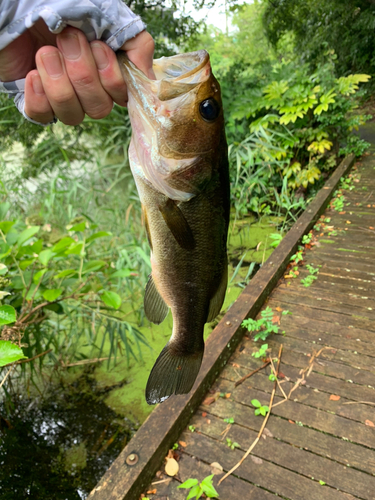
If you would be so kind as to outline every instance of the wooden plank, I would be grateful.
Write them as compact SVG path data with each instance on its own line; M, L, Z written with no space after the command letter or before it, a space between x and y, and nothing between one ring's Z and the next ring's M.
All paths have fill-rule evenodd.
M318 431L309 427L296 424L292 416L290 421L271 414L266 428L271 432L275 439L309 451L315 454L334 460L343 465L348 465L371 474L375 475L375 451L365 448L361 446ZM244 427L259 432L260 424L259 416L255 416L253 411L249 411L249 407L230 399L228 400L221 398L208 407L201 407L207 414L207 418L210 419L212 415L222 419L234 416L236 423Z
M375 297L375 288L373 283L368 281L349 280L339 276L329 275L325 274L321 274L319 281L319 285L313 285L318 286L323 286L320 284L324 283L327 289L331 287L332 290L339 289L342 291L346 289L347 293L351 293L357 295L362 295L367 296L373 298ZM308 274L306 271L302 270L298 277L300 279L305 278Z
M374 312L375 310L375 298L368 297L364 295L359 295L353 294L349 295L347 290L342 290L338 287L333 289L324 285L320 285L320 280L316 280L310 287L304 287L303 294L316 299L325 301L329 303L333 302L337 304L353 305L363 310ZM299 280L290 280L284 283L282 282L277 286L278 294L284 291L287 293L301 294L301 285ZM273 291L271 296L276 297L277 295Z
M285 498L292 500L306 500L306 494L310 500L321 500L324 493L324 500L346 500L356 498L349 494L327 487L322 488L317 479L313 480L265 460L260 464L256 464L253 460L247 459L243 463L236 471L236 476L256 484ZM184 433L181 438L187 443L186 452L207 462L217 461L223 466L224 470L228 470L239 461L244 452L237 450L228 450L228 447L224 444L201 434L193 433Z
M252 454L247 460L251 463L253 457L276 464L288 470L296 472L308 478L314 478L322 480L329 486L339 490L367 500L373 500L375 489L375 477L360 472L331 460L313 454L307 451L265 435L265 439L260 440ZM222 436L228 426L222 419L210 415L207 419L196 413L191 423L203 434L218 441L222 441ZM258 433L235 423L231 427L226 435L231 441L239 444L241 450L246 451L256 438ZM263 419L259 418L259 428ZM190 451L187 446L186 451Z
M367 387L373 388L375 384L374 374L365 370L359 370L355 367L331 360L321 356L313 364L312 372L319 373L334 379L338 379L346 381L350 379L354 385L363 385ZM282 366L291 366L300 369L306 368L309 364L312 352L301 353L294 350L284 344L283 353ZM229 360L227 367L236 364L246 367L247 373L259 367L259 360L249 355L253 349L250 347L247 353L237 351ZM246 351L247 346L244 342L243 346ZM238 376L236 380L242 377ZM222 374L227 369L225 368Z
M283 289L278 289L272 293L270 297L274 300L281 300L285 302L297 305L310 307L325 311L334 312L350 317L355 316L360 316L367 319L369 324L374 324L375 314L375 310L370 309L367 307L359 307L351 301L347 300L346 303L327 299L324 300L324 294L320 298L318 294L310 293L306 291L302 294L300 289L294 290L285 288ZM330 299L334 299L334 295L331 295Z
M348 439L352 442L366 447L375 450L375 434L372 427L370 427L337 415L331 414L326 411L310 407L302 403L289 400L288 401L273 408L272 412L277 416L299 422L304 425L340 438ZM221 379L218 387L222 392L231 393L231 399L251 408L250 403L251 399L257 399L263 404L268 404L269 398L268 394L253 387L249 388L243 387L243 384L233 390L233 383L225 380ZM275 403L283 399L277 396L275 399Z
M206 343L206 348L201 370L192 391L187 395L169 398L163 405L158 405L101 479L89 496L90 500L135 500L152 479L168 449L186 425L191 415L198 406L204 395L221 370L241 339L243 332L241 325L243 318L256 316L270 292L277 283L303 235L310 230L327 205L341 177L348 172L355 160L353 154L342 162L306 210L272 254L211 334ZM138 461L133 465L127 465L126 460L136 455Z
M367 371L375 376L375 367L374 358L353 352L336 349L327 349L322 352L321 356L322 360L326 359L333 360L337 362L357 368L359 370ZM312 353L326 346L319 344L315 344L290 337L283 337L279 335L268 339L267 340L269 347L273 347L276 353L280 344L284 344L295 351L302 353Z
M179 472L177 476L178 480L174 479L166 483L156 484L150 488L157 488L157 493L151 496L152 500L186 500L188 490L184 489L177 489L178 485L190 478L195 478L201 481L207 476L212 474L210 466L203 462L183 452L179 462ZM217 484L222 474L214 476L213 481L214 486L221 499L231 499L234 491L238 499L242 498L248 500L277 500L274 495L254 485L233 476L228 477L224 482L219 485ZM156 477L154 481L159 481Z
M303 404L341 416L365 424L366 420L371 420L373 417L375 402L375 390L360 386L356 386L350 383L350 391L347 390L348 383L342 382L313 372L308 378L305 385L298 387L293 394L293 400ZM267 375L263 373L257 373L244 386L247 390L251 388L255 388L270 395L273 387L269 380ZM283 365L283 372L291 381L284 380L282 386L287 395L299 377L299 371L291 366ZM239 369L227 365L220 377L234 383L238 378L237 372L243 376L250 371L241 365ZM372 402L374 406L366 405L345 405L343 404L352 401L365 401ZM366 399L359 397L356 392L356 388L366 394ZM341 398L337 401L329 399L332 394ZM231 391L235 390L233 385ZM277 395L281 396L280 391Z
M327 247L313 246L306 255L307 259L312 261L316 258L320 260L329 260L331 259L337 263L337 259L343 259L343 252L334 247L330 247L327 251ZM345 252L345 259L349 263L354 262L353 266L357 263L361 263L368 266L374 267L373 257L364 253L356 254L358 253Z
M282 327L281 330L291 327L301 328L306 330L319 332L327 334L331 336L337 336L355 340L359 339L359 342L361 342L373 344L374 338L374 333L363 329L355 328L351 328L350 325L340 325L340 329L334 321L328 321L332 318L328 317L326 322L322 314L318 315L321 317L312 319L307 308L302 311L298 308L291 313L293 314L282 317L281 322Z
M316 318L322 321L331 322L337 325L342 325L369 331L370 332L375 332L375 326L374 322L362 316L344 315L334 312L307 306L299 306L298 309L300 315L304 314L308 317L313 320ZM292 311L293 314L297 309L292 302L270 299L268 305L273 309L280 306L283 309Z

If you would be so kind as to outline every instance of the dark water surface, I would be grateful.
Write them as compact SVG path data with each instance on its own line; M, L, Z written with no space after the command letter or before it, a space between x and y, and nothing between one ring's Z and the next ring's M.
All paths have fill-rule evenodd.
M71 385L55 387L53 393L44 398L30 398L15 396L0 403L0 500L32 499L39 500L78 500L86 498L90 492L136 430L127 419L120 417L102 401L107 389L97 390L88 372Z

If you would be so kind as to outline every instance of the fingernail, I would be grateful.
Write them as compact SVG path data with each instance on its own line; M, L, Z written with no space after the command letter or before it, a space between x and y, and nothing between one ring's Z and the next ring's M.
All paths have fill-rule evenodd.
M34 93L38 95L43 95L45 94L41 80L39 76L39 75L34 74L31 78L31 81Z
M79 40L77 35L72 33L68 33L64 34L60 35L61 48L64 56L68 59L77 59L81 54L81 49Z
M109 62L107 55L105 51L99 43L92 43L91 46L92 51L95 62L98 69L101 70L105 69L108 66Z
M54 77L60 77L63 73L63 68L60 53L56 52L41 54L41 58L43 62L45 69L49 76Z

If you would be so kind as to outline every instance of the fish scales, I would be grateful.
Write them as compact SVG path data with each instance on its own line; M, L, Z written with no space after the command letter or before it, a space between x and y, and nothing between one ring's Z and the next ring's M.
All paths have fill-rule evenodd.
M118 57L128 87L129 99L128 107L133 131L129 152L130 164L142 205L151 255L152 274L146 287L144 304L146 316L156 324L162 323L170 308L173 316L173 329L171 338L157 359L149 377L146 389L146 399L149 404L160 403L173 394L184 394L190 391L198 374L204 351L203 331L205 322L212 321L220 311L224 299L227 283L227 251L226 246L229 218L229 179L227 146L219 84L212 74L207 52L200 51L153 61L157 80L149 80L123 54Z

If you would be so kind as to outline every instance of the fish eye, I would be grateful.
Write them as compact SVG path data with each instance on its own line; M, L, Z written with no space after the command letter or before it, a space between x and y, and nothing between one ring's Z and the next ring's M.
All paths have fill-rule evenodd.
M200 113L202 117L205 121L211 122L217 119L220 113L220 107L216 100L212 98L208 98L201 102L199 108Z

